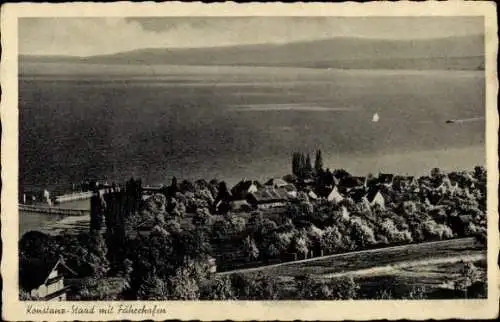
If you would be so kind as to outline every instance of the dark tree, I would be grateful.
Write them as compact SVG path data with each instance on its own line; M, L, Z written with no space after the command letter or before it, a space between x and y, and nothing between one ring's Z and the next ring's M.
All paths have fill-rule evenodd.
M126 207L127 213L133 213L139 210L140 203L142 196L142 183L140 179L136 180L132 177L126 184Z
M104 220L105 202L104 196L100 194L99 190L96 186L93 190L93 195L90 201L90 231L98 231L102 229L103 224Z
M171 180L171 184L166 188L166 196L169 197L174 197L179 190L178 181L177 183L177 179L174 175Z
M480 166L476 166L475 168L474 166L474 178L479 181L485 181L486 179L486 171L484 167Z
M184 193L188 192L192 192L194 193L196 189L194 184L191 182L187 180L183 180L180 185L179 188L180 192Z
M315 163L314 166L315 172L318 176L319 175L323 172L323 162L321 150L318 150L316 153Z
M34 258L43 257L52 260L59 256L58 247L59 249L57 242L52 238L50 236L38 231L29 231L23 235L19 242L19 255L29 258Z
M311 159L309 154L306 155L305 168L306 174L310 175L311 174L313 169Z
M231 195L227 187L227 184L223 181L219 183L218 190L217 200L229 200L231 196Z
M431 171L430 175L432 180L434 184L438 184L442 179L444 175L440 169L438 168L433 168Z
M298 177L301 177L302 173L303 165L302 154L298 152L294 152L292 156L292 174Z
M345 170L343 169L336 169L333 171L333 175L338 179L341 181L344 179L351 177L351 174Z

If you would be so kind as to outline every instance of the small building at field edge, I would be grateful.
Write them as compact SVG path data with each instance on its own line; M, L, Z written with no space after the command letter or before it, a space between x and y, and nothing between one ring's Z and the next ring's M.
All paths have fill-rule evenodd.
M34 298L45 301L62 301L66 300L66 293L72 287L68 285L64 286L64 271L76 277L77 273L67 266L62 258L57 259L56 261L34 260L21 260L20 265L20 287L28 293Z

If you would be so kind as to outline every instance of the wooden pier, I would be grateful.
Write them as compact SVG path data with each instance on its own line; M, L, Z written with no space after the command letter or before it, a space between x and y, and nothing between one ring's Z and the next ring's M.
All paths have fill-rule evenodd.
M32 213L60 216L90 216L90 210L74 209L68 209L36 205L31 205L19 204L18 207L19 211L27 214Z

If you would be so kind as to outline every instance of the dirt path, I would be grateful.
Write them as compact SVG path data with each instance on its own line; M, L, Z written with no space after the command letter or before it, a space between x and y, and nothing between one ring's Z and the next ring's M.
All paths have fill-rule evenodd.
M460 239L456 239L448 240L405 245L358 251L340 254L337 254L301 260L291 262L287 262L271 265L262 266L251 268L240 269L218 273L217 275L228 275L236 273L249 273L267 270L278 267L292 266L305 263L317 261L323 261L328 259L341 258L348 256L357 255L361 256L369 254L378 253L382 254L387 253L387 257L393 252L403 252L418 249L424 247L431 247L429 246L440 247L450 245L451 247L459 243L474 243L474 238L462 238ZM367 269L359 270L360 271L372 269L387 269L386 267L393 269L394 265L398 265L399 263L390 265L386 265L379 267L375 267ZM445 262L454 258L449 256L433 259L429 259L425 261L440 260L444 260ZM456 256L456 258L466 258L467 254L462 256ZM337 273L340 274L345 274L349 272ZM422 260L414 262L424 262ZM478 255L479 256L485 256L482 254ZM355 272L351 270L350 272Z
M461 262L475 262L481 260L486 259L486 255L483 253L479 254L469 255L446 257L440 258L433 258L425 260L405 261L394 264L351 271L329 274L322 275L321 277L328 278L332 278L346 276L372 276L381 275L393 272L399 270L411 267L420 266L430 265L445 264L451 264Z

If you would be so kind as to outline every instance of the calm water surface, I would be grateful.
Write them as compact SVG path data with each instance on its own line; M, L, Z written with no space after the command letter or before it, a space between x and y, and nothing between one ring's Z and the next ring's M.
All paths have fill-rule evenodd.
M121 181L131 176L139 176L151 184L168 182L172 175L183 178L218 178L233 182L243 177L265 178L290 172L290 154L296 150L311 151L321 148L330 168L344 168L355 173L390 171L419 174L437 165L444 169L471 168L477 164L484 164L484 135L485 125L483 121L450 125L444 123L448 119L484 117L485 89L483 72L445 71L349 71L290 68L191 67L175 66L123 66L29 64L22 66L19 84L20 152L20 183L24 186L61 186L90 177ZM375 111L381 116L378 123L370 122Z

